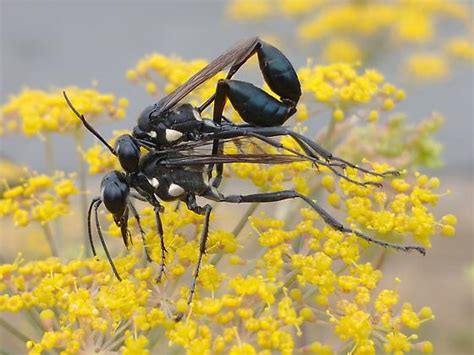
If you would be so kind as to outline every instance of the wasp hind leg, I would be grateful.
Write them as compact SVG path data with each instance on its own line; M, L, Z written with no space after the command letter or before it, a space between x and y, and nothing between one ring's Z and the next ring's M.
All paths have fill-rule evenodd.
M293 190L283 190L283 191L245 195L217 195L214 193L202 196L219 202L238 203L252 203L256 202L265 203L280 201L290 199L299 198L305 202L318 213L327 225L340 232L353 234L360 238L372 243L377 244L383 247L390 248L401 251L408 252L414 250L423 255L426 253L424 247L399 245L375 239L361 232L346 227L340 222L332 216L325 210L308 197Z
M196 200L194 195L189 195L187 202L187 207L194 212L201 215L204 215L204 220L203 227L199 244L199 254L197 263L193 273L192 280L187 302L189 306L192 303L195 292L200 269L202 262L203 257L206 252L206 245L208 237L209 231L209 223L212 207L208 204L202 207L197 205ZM179 321L183 318L183 313L179 313L175 318L175 321Z
M167 250L165 246L164 239L164 232L160 214L161 208L162 207L158 204L159 205L154 206L154 210L157 229L158 236L160 240L161 256L160 267L158 275L155 282L160 283L165 272L166 266L166 256Z

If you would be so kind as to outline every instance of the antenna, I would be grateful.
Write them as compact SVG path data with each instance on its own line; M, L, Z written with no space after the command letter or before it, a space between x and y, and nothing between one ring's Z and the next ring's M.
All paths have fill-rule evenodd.
M68 105L75 114L82 122L87 129L94 135L110 150L113 155L117 156L117 153L115 149L107 143L107 141L89 124L83 115L78 112L69 99L65 91L63 91L63 95Z

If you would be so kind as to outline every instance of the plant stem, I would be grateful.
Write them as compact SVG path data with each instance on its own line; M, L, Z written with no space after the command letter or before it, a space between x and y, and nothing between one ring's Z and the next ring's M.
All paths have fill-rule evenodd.
M261 203L252 203L249 207L246 212L242 217L239 222L234 229L232 233L237 237L243 229L247 223L248 222L248 218L254 213L260 204Z
M31 338L24 334L15 327L5 320L1 318L0 319L0 326L2 327L10 333L20 340L25 343L31 339Z
M45 162L47 169L48 173L52 173L54 170L54 148L52 143L51 136L47 133L44 139L45 151Z
M88 241L86 230L87 208L87 197L85 193L87 189L87 185L86 164L81 155L84 147L84 135L82 130L76 130L74 134L75 141L78 153L78 171L79 187L82 193L80 195L80 205L82 225L83 245L87 245ZM85 256L87 257L91 256L89 248L85 248Z
M58 257L58 251L55 245L52 234L51 229L49 224L44 224L42 227L44 233L50 248L51 255L54 257Z
M383 265L386 260L387 253L386 249L382 249L382 250L376 260L374 264L374 269L379 270L381 270Z

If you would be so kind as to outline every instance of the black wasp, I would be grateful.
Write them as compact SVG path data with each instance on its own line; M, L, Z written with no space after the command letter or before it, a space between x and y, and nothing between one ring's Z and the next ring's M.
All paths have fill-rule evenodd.
M218 190L222 177L223 165L238 162L262 164L283 164L299 161L311 161L315 166L325 165L340 177L360 185L380 185L374 182L359 183L348 178L339 171L349 166L378 177L397 173L390 171L381 174L359 167L333 155L328 151L304 136L281 126L295 113L301 93L300 83L293 66L281 51L257 38L252 38L236 45L214 60L170 94L157 103L146 108L140 115L131 135L121 135L112 148L72 105L64 92L66 101L88 130L92 133L117 157L124 171L112 171L101 180L101 196L92 200L88 213L88 232L92 250L96 256L92 239L91 226L92 209L95 214L95 222L100 240L116 277L121 280L108 251L100 227L97 210L102 203L113 216L115 224L120 228L125 246L129 244L128 220L130 212L136 220L143 239L144 232L140 224L140 217L131 199L145 201L153 206L161 245L161 260L157 282L161 281L165 267L166 251L160 214L163 210L160 201L182 200L191 211L205 216L200 242L199 258L194 271L188 302L192 301L209 230L209 219L212 207L209 203L199 207L195 197L200 196L212 201L232 203L274 202L298 197L316 211L329 226L344 233L353 233L366 241L403 251L415 250L424 255L425 248L414 246L403 246L374 239L360 232L346 227L308 197L293 190L243 195L226 195ZM258 56L259 65L265 81L273 92L280 96L280 101L250 83L230 79L254 53ZM215 94L198 107L179 102L192 91L219 72L230 67L226 78L218 82ZM234 154L225 154L223 147L226 142L238 143L246 139L256 140L293 154L260 154L241 152ZM227 98L246 124L235 124L224 117L223 112ZM287 148L273 138L277 136L290 136L301 148L303 153ZM214 102L212 119L203 119L200 114ZM198 154L196 149L209 146L210 153ZM140 147L147 149L148 153L140 157ZM150 255L145 244L145 253L150 262Z

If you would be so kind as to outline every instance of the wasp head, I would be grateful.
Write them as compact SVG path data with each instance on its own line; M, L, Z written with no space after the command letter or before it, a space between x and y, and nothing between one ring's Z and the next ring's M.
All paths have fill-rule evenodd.
M132 173L137 171L140 157L140 151L139 147L137 143L132 136L126 134L121 136L116 140L115 147L119 161L123 169L128 173Z
M108 211L112 214L115 224L120 228L123 240L127 248L129 244L128 219L129 212L128 207L128 198L130 190L130 186L124 173L116 171L113 171L105 176L102 180L101 185L101 198Z
M119 218L126 212L130 187L127 181L124 173L118 171L114 171L104 176L101 183L101 198L107 209L115 218Z

